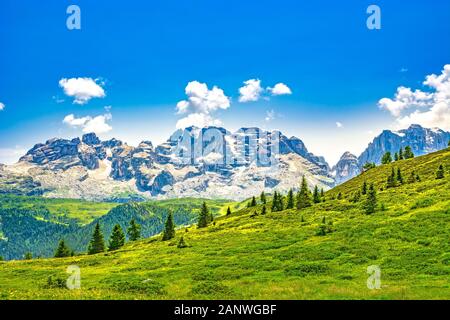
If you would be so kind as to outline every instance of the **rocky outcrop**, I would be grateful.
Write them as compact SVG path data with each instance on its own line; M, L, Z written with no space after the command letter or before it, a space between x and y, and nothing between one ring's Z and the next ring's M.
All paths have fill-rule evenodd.
M400 148L411 147L414 154L418 156L426 154L446 148L449 140L450 140L450 133L436 128L432 129L424 128L419 125L411 125L408 129L396 131L385 130L371 142L365 151L358 158L360 166L361 166L368 162L373 162L380 165L382 156L388 151L394 154L399 151Z
M310 182L327 188L333 184L328 165L324 159L309 152L303 142L295 137L289 138L277 131L268 132L257 128L243 128L233 133L219 127L198 128L192 127L178 130L164 143L155 148L150 141L143 141L136 148L116 139L102 141L93 133L86 134L79 138L70 140L60 139L53 139L35 146L20 161L35 165L39 176L46 186L55 186L57 190L51 194L60 194L60 189L68 188L70 195L89 194L93 192L92 186L100 185L95 188L95 198L98 198L98 189L103 188L111 181L108 190L120 185L126 190L133 187L137 193L143 193L155 197L165 196L170 197L199 195L197 196L241 198L263 190L270 191L275 188L285 189L292 185L296 185L303 175L310 175ZM85 190L83 185L89 186L90 190ZM65 186L66 181L73 185Z
M358 175L361 171L357 157L349 152L345 152L342 156L338 162L333 168L332 170L335 174L335 178L336 184L340 184L345 182Z

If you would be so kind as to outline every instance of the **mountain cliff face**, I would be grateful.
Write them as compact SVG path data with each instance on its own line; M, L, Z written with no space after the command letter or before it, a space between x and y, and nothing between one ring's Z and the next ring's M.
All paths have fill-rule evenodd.
M344 154L341 159L335 167L335 175L336 183L338 184L348 180L359 174L362 168L365 163L372 162L379 165L382 157L387 151L394 155L401 148L405 149L406 146L410 146L414 154L418 156L441 150L446 148L450 139L450 133L437 128L430 129L421 127L420 125L412 125L407 129L396 131L385 130L371 142L362 154L358 158L358 171L355 167L355 161L352 156L351 159L347 159L349 154ZM349 170L350 166L354 169Z
M335 174L335 180L336 184L341 184L358 175L361 171L357 157L349 152L345 152L342 156L338 162L333 168L332 170Z
M319 157L309 152L303 142L295 137L288 138L278 131L267 132L258 128L243 128L233 133L219 127L198 128L192 127L182 130L178 130L164 143L154 148L151 142L143 141L136 147L130 146L116 139L102 141L93 133L84 135L81 139L51 139L42 144L37 144L24 155L17 164L0 168L0 192L21 194L30 191L25 186L39 186L39 193L47 196L58 197L80 198L94 200L122 200L154 197L158 198L197 197L243 199L263 191L270 192L275 189L284 191L296 185L304 174L311 186L316 185L326 189L334 185L334 181L329 172L329 167L323 157ZM16 181L19 177L28 182L12 188L11 180Z
M446 148L449 140L450 140L450 133L437 128L430 129L424 128L419 125L412 125L407 129L394 132L387 130L384 131L370 143L366 150L359 156L359 162L361 166L368 162L373 162L380 165L383 154L389 151L393 154L399 151L400 148L411 147L414 154L418 156L426 154Z

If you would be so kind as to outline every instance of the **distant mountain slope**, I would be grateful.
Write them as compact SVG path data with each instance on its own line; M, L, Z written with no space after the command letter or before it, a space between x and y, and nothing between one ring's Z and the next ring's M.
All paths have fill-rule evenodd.
M190 127L175 132L166 142L154 148L151 142L143 141L135 148L115 139L102 141L93 133L84 135L81 139L51 139L43 143L37 144L23 156L18 164L0 168L0 193L6 193L22 195L44 195L48 197L67 198L77 198L100 201L120 201L185 197L196 197L242 199L264 190L270 192L275 189L286 190L298 183L302 176L306 175L311 186L316 185L327 190L335 184L328 165L324 159L309 152L303 142L295 137L288 138L278 131L265 131L258 128L243 128L233 133L219 127L198 128Z
M12 196L0 197L0 255L5 259L22 259L25 253L30 252L36 257L52 257L55 249L60 239L64 239L69 246L77 252L85 252L94 229L96 223L101 223L106 242L115 224L119 224L126 231L130 221L133 217L142 227L142 234L144 238L160 233L163 228L169 211L173 212L175 221L177 225L189 224L196 220L203 200L197 199L166 200L157 202L131 203L120 205L116 205L105 203L89 203L77 200L51 199L42 199ZM214 215L219 214L229 202L222 200L205 200ZM77 213L71 212L73 206Z
M450 148L442 151L388 165L379 166L325 193L325 201L301 210L295 209L261 215L262 205L233 211L231 215L216 219L216 224L203 229L194 226L177 232L175 240L162 242L160 236L129 244L117 251L91 256L79 256L71 258L6 262L0 263L0 291L4 299L81 299L217 299L448 299L450 268L450 230L448 226L450 211ZM45 288L49 277L65 280L68 276L66 271L68 264L81 267L82 281L81 290L63 290L56 288ZM366 196L353 203L355 193L360 190L364 181L375 184L378 200L375 213L367 215L364 209ZM405 178L405 183L394 188L386 189L386 178L393 168L400 168ZM372 290L366 285L371 278L369 266L381 269L380 290ZM445 169L445 179L436 179L436 171L441 163ZM412 170L421 177L421 181L406 182ZM187 244L187 248L180 249L176 246L182 236ZM272 205L269 198L268 209ZM336 199L339 193L342 199ZM320 233L325 228L327 233Z
M437 128L430 129L421 127L420 125L412 125L407 129L396 131L385 130L371 142L362 154L358 158L359 171L355 170L355 163L353 157L348 164L348 157L344 155L339 164L335 168L336 183L338 184L348 180L356 176L361 170L364 164L371 163L380 164L382 156L388 151L393 155L402 148L405 149L406 146L410 146L414 154L418 156L441 150L447 148L450 137L450 133ZM348 170L350 166L352 169Z

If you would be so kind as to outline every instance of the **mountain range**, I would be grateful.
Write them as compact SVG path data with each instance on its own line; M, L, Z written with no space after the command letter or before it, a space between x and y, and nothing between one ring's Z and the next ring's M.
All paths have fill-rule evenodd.
M437 128L424 128L419 125L415 124L406 129L397 131L385 130L372 141L359 157L357 157L347 151L333 168L333 175L338 185L358 175L361 171L365 163L374 163L379 166L382 157L386 152L390 152L393 156L403 147L410 146L415 156L419 156L447 148L450 138L450 133Z
M262 192L285 191L296 186L303 175L311 187L316 185L326 190L359 174L363 165L367 162L379 163L385 151L396 152L402 147L409 145L417 156L446 148L450 137L450 133L439 129L428 129L415 124L407 129L396 132L384 130L358 158L347 151L332 169L323 157L312 154L298 137L289 137L278 131L267 131L257 128L242 128L234 133L220 127L197 128L193 127L178 130L164 143L155 147L150 141L142 141L136 148L116 139L101 141L93 132L71 140L54 138L34 146L14 165L0 165L0 194L37 195L59 198L77 198L100 201L119 201L189 197L219 198L241 200Z

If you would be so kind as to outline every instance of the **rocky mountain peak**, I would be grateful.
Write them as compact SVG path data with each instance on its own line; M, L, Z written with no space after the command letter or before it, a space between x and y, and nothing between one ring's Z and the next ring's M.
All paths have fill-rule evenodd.
M100 140L95 133L89 133L82 136L82 142L86 144L91 146L94 145L98 145L102 142Z

